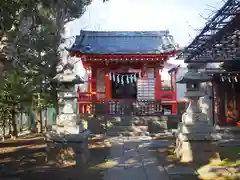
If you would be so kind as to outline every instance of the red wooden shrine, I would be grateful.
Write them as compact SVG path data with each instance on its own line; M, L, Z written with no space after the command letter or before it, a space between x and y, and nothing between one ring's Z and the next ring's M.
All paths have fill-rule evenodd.
M138 85L136 89L138 96L132 97L127 97L127 99L150 100L161 101L162 107L170 110L171 114L177 114L176 80L176 70L169 71L170 79L170 86L166 88L159 72L164 68L164 64L170 56L175 56L178 50L173 41L171 36L166 31L165 35L164 32L105 32L81 31L81 35L76 38L76 42L70 50L70 55L76 57L81 58L83 66L88 73L87 88L87 92L81 92L81 87L79 90L79 98L78 98L80 110L81 112L86 111L91 111L90 106L86 105L98 101L115 101L120 100L112 95L117 91L113 86L113 78L117 79L117 76L125 76L125 82L122 82L122 85L128 84L130 80L126 79L131 76L127 74L138 75L136 84L143 81L142 87L144 85L146 90ZM170 47L164 51L162 49L156 50L153 46L157 47L161 45L165 45ZM141 87L145 93L146 97L141 97L140 89ZM119 83L121 83L121 79L119 79Z

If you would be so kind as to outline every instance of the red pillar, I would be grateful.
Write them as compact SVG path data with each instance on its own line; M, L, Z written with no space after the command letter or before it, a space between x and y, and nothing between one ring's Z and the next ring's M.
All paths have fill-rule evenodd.
M106 100L110 100L112 96L111 89L111 82L110 78L108 74L106 74L105 77L105 98Z
M92 75L91 80L91 95L92 101L96 101L97 99L96 93L97 89L97 79L96 81L97 75L97 68L93 66L92 65L91 72Z
M147 78L147 69L144 65L141 69L141 77L143 78Z
M177 102L174 102L172 105L172 114L177 114Z
M155 82L155 100L160 100L161 98L161 92L160 94L161 90L161 79L159 71L159 70L158 66L157 68L154 68L154 72Z
M105 100L108 101L112 99L112 85L108 72L109 71L105 71ZM110 104L108 103L105 104L106 106L107 111L109 114L110 110Z
M88 85L87 89L88 87L87 92L90 93L91 91L91 74L90 71L89 73L87 69L88 79Z

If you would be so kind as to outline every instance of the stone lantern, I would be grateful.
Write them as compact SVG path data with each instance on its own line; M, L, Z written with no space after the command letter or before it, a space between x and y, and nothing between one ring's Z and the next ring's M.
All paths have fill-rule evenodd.
M89 155L88 150L88 139L90 132L86 129L84 129L83 121L80 118L78 114L74 111L73 107L76 102L77 94L75 89L75 85L83 83L80 77L73 72L73 66L70 64L66 64L63 68L63 72L56 75L52 80L59 85L58 93L59 113L56 118L56 124L52 126L46 134L47 148L48 155L48 159L54 159L58 162L65 163L78 164L76 165L86 163Z
M198 72L198 70L192 67L188 69L188 72L177 82L180 83L186 84L187 88L185 95L189 100L189 105L186 111L182 116L182 120L179 124L177 133L176 134L176 147L175 151L177 155L181 160L183 162L189 162L193 161L200 162L208 162L210 158L216 157L216 144L215 131L213 127L207 119L207 115L203 114L199 105L199 98L205 96L205 93L200 91L200 84L202 83L211 81L211 77L206 74L207 73L202 72Z

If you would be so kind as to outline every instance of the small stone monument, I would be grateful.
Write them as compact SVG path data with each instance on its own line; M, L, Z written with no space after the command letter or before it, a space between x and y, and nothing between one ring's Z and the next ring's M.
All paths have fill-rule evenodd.
M188 72L177 82L180 83L186 83L187 87L187 91L185 95L189 100L189 105L186 111L182 116L182 122L179 123L178 130L176 134L176 147L175 152L182 162L189 162L193 161L198 162L204 162L216 157L216 144L215 131L213 127L207 119L207 115L203 114L199 106L198 102L200 97L202 97L206 94L200 91L200 83L211 81L211 77L203 72L198 72L198 70L193 68L189 68Z
M66 64L63 68L63 72L56 75L52 80L59 85L58 93L59 113L56 118L56 124L51 126L50 130L46 134L47 150L47 154L48 160L55 160L58 164L63 165L77 165L86 163L89 157L88 146L88 139L90 132L86 129L84 129L83 123L79 116L73 109L75 101L77 97L77 93L75 91L75 84L79 84L83 83L79 76L75 75L73 71L73 66L70 64Z

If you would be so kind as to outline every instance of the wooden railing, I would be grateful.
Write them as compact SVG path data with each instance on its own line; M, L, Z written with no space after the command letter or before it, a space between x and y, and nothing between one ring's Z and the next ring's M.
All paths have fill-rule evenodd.
M105 92L97 92L95 93L96 97L97 100L93 100L92 97L93 93L89 92L78 92L78 106L79 114L84 114L86 113L91 114L93 113L92 106L93 101L101 101L105 100Z
M162 113L162 108L161 101L148 101L144 100L140 101L136 100L106 100L102 101L98 100L99 101L85 102L79 102L79 110L80 114L85 113L87 113L95 115L101 115L106 116L104 115L111 116L141 116L158 115Z

